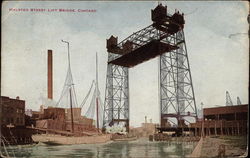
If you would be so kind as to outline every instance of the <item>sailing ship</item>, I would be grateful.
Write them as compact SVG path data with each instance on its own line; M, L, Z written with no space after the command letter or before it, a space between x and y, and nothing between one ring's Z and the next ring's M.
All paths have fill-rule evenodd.
M96 133L92 133L92 134L85 131L80 131L80 133L85 135L86 136L91 136L99 137L97 136L102 134L100 129L102 126L102 115L103 111L102 107L103 105L100 97L100 93L98 85L98 65L97 52L96 55L96 80L92 82L91 87L89 91L80 106L77 106L77 102L75 92L74 85L71 68L70 57L69 46L69 42L61 40L63 41L61 42L67 43L68 51L68 70L62 93L60 98L56 105L56 107L60 107L61 108L66 105L70 105L70 113L69 111L71 124L70 136L79 136L79 131L76 131L77 127L74 127L78 125L75 123L77 120L74 115L82 115L80 114L75 114L76 108L81 110L86 104L86 102L93 88L93 86L95 86L92 99L91 100L90 105L87 110L84 117L94 119L97 121L95 121ZM38 136L39 137L37 140L41 141L46 144L51 145L57 145L64 144L63 137L64 136L51 138L45 135L43 139L42 138ZM108 135L106 139L106 136L104 139L106 142L109 138L110 139ZM33 137L36 139L37 136ZM74 140L73 143L71 144L74 144Z

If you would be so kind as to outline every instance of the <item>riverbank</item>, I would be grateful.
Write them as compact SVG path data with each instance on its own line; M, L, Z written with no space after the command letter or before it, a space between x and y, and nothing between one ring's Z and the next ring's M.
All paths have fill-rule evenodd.
M218 157L219 153L222 155L225 155L225 157L238 157L244 155L246 152L247 144L247 140L246 136L219 136L215 137L210 136L212 137L206 137L198 143L192 154L191 153L190 157Z
M1 140L2 139L4 140L0 142L2 146L4 142L5 145L20 145L31 144L35 142L32 139L32 134L36 133L35 132L35 131L31 129L24 126L9 127L2 125L0 129L1 136Z
M157 134L149 135L149 141L162 141L177 142L198 142L200 139L200 137L189 136L177 137L172 137L171 135L160 133L155 133Z
M44 134L41 134L37 135L33 135L32 138L35 142L50 143L65 145L80 144L90 144L105 143L111 140L111 135L109 134L104 134L92 136L84 136L78 137L70 136L70 137L58 135Z
M11 157L19 157L34 158L32 157L41 158L48 158L46 157L60 158L64 157L71 158L79 157L84 158L167 158L186 157L186 155L191 153L195 144L194 143L178 142L180 143L171 142L173 143L163 142L151 142L146 138L141 138L134 141L111 141L106 143L86 144L62 145L58 145L54 146L41 143L31 146L32 145L26 146L11 146L7 147L8 152Z

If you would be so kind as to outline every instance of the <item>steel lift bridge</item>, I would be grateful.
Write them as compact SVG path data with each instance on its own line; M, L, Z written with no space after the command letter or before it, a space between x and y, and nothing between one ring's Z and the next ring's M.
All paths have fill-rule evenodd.
M107 65L106 87L105 96L104 111L103 124L104 128L117 123L123 122L128 131L129 127L129 68L133 67L150 59L160 56L160 62L159 67L160 73L159 77L160 85L160 115L161 120L160 125L161 130L169 126L170 121L174 123L176 127L186 126L186 121L189 122L188 116L195 119L197 118L197 112L194 93L188 57L183 29L185 24L184 15L176 11L173 15L167 13L167 7L160 4L153 10L151 10L151 18L153 23L145 28L134 33L119 43L117 37L111 36L107 41L108 60Z

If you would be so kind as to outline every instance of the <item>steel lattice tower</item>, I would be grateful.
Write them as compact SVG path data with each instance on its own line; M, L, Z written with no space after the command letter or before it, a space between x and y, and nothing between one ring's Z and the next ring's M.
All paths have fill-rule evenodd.
M128 68L112 64L108 64L107 68L106 89L105 96L104 113L103 126L105 127L109 125L113 125L116 121L118 123L120 122L124 122L126 123L126 127L129 127L129 97L128 72ZM108 57L108 61L110 61L114 58L114 54L113 53L109 53Z
M174 122L179 126L182 126L186 117L192 117L197 118L197 112L191 74L183 29L184 27L184 15L176 11L173 15L167 14L167 7L160 4L151 12L153 23L145 28L134 33L119 43L117 37L111 36L107 41L108 59L105 103L104 108L104 127L121 121L126 122L127 128L129 125L129 97L128 68L132 67L155 57L160 56L160 62L159 66L160 76L159 74L160 95L161 127L164 127L169 121ZM176 118L176 122L171 118Z
M193 86L192 84L192 80L189 63L184 34L184 30L181 30L176 33L164 39L172 43L178 47L178 49L166 53L160 56L160 96L161 118L161 126L166 126L167 121L172 121L171 117L172 118L176 118L177 122L174 122L181 126L186 117L192 117L197 118L197 112L195 99Z

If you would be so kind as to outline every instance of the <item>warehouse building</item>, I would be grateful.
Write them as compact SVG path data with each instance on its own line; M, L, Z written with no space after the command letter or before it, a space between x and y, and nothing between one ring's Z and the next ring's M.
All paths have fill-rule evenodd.
M248 131L248 104L243 104L245 105L224 106L209 108L204 108L203 110L203 114L204 120L202 121L198 121L195 123L191 123L191 128L195 128L195 135L201 135L202 133L205 135L246 135Z
M24 100L20 100L20 99L17 95L16 99L13 99L5 96L1 96L0 101L0 106L1 112L0 110L1 125L4 126L10 125L17 126L25 126L25 102Z

